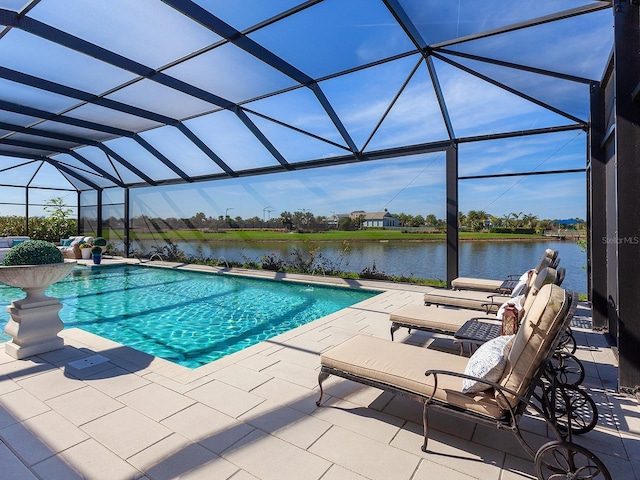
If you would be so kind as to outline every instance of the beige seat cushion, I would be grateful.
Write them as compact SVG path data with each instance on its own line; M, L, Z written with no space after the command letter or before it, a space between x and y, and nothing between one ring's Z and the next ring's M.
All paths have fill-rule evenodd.
M500 305L511 296L499 295L495 294L491 295L486 292L466 290L464 291L441 289L435 289L424 294L424 302L427 304L442 305L490 312L495 313ZM498 305L491 305L494 303Z
M444 332L455 333L464 323L472 318L478 317L492 319L487 321L496 321L495 316L491 317L485 317L480 311L456 308L431 306L427 306L420 304L409 304L390 313L389 318L390 321L412 326L417 329L422 328Z
M425 371L432 369L439 369L464 373L468 358L447 353L363 335L357 335L321 355L321 364L325 366L353 374L362 378L401 388L422 397L429 396L433 393L434 380L433 376L425 377ZM504 411L498 404L492 391L475 394L462 394L462 378L440 374L438 378L438 388L433 398L469 410L495 418L503 417Z
M503 282L502 280L498 280L467 277L458 277L451 282L452 288L460 290L470 290L479 291L494 292L499 289Z
M458 291L443 289L433 289L424 294L424 300L426 304L445 305L456 307L488 311L495 314L500 306L512 297L508 295L492 295L485 292L473 291ZM529 287L526 292L530 292L534 286L541 286L547 283L551 283L556 281L558 277L556 270L550 267L544 267L538 274L534 273L531 278ZM489 308L482 304L493 303Z

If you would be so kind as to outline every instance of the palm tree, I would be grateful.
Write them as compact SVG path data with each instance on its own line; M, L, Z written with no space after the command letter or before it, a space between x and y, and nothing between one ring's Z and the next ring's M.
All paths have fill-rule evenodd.
M528 227L529 228L535 228L538 220L538 216L531 214L533 213L530 213L523 216L522 219L524 226Z
M513 218L513 226L516 227L516 228L521 226L522 222L520 219L520 215L521 216L523 212L516 213L511 211L510 216L514 217Z
M465 225L466 223L466 216L463 211L459 211L458 214L458 227L461 227Z

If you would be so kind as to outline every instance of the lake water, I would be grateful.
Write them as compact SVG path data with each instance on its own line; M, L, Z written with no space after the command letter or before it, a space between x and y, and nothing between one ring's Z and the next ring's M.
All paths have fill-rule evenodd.
M460 242L459 276L502 279L511 274L519 275L528 269L533 268L546 248L559 250L560 264L567 272L563 287L582 293L587 292L586 263L586 253L573 241L472 241ZM358 273L367 268L372 268L375 262L376 269L389 275L446 280L446 246L444 242L355 242L350 244L350 252L342 257L341 270ZM307 247L302 243L271 242L267 243L241 242L177 242L178 247L189 256L241 262L249 260L259 263L263 255L274 254L288 260L294 247L304 251ZM337 264L340 260L341 243L317 243L323 256ZM150 252L155 243L150 241L135 246L145 252Z

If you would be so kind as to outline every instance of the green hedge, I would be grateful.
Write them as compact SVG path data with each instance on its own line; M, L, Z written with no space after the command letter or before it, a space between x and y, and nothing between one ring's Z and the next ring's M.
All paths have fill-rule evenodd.
M28 232L25 226L25 218L20 216L5 216L0 218L0 236L28 236L32 239L45 240L51 242L57 242L62 238L67 238L77 233L77 221L73 219L62 220L48 217L30 217L29 224Z
M518 228L498 227L494 227L489 230L489 233L496 233L501 234L499 233L512 234L535 234L536 232L534 228Z

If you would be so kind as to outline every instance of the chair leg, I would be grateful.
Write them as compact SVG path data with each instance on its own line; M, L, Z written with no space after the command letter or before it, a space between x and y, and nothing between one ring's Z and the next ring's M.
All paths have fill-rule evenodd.
M318 380L320 392L320 396L316 404L319 407L321 404L323 396L323 389L322 384L330 375L330 374L323 371L321 371L318 376Z
M423 409L423 423L424 441L423 445L421 448L422 451L426 453L428 452L427 448L428 440L428 416L429 402L425 401Z
M391 341L394 341L394 334L400 327L397 323L393 322L392 323L390 331L391 337Z

